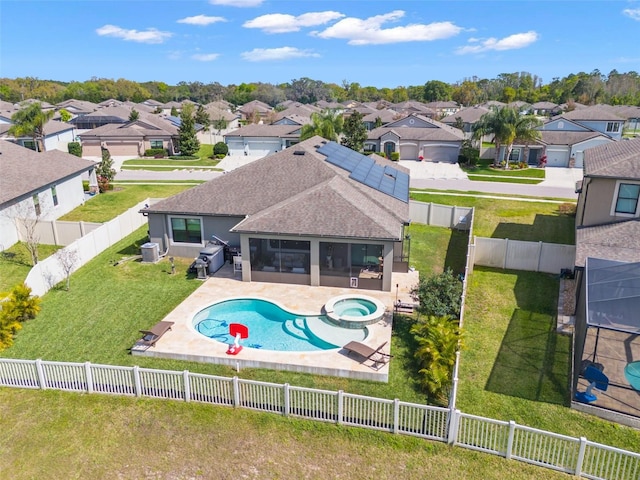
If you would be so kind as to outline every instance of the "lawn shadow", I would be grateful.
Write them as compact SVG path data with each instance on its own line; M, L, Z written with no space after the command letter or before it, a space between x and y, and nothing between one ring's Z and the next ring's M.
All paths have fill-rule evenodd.
M148 236L149 235L145 234L133 242L120 250L116 253L126 256L133 256L141 254L141 246L148 241Z
M494 230L491 236L493 238L507 238L511 240L530 241L540 241L552 243L571 244L575 244L575 219L570 215L562 214L559 210L559 215L552 215L536 214L532 224L500 222Z
M421 388L417 380L419 374L420 366L417 360L413 354L416 350L418 346L414 336L410 331L411 327L417 320L411 316L402 314L394 314L392 329L393 329L393 335L396 339L393 351L394 357L392 361L393 368L399 368L405 372L411 384L411 388L417 393L424 395L424 391Z
M468 250L469 232L465 231L452 230L446 252L444 264L445 269L450 268L455 275L464 274L465 270L467 250Z
M568 405L570 396L570 377L571 345L570 338L556 333L556 316L554 310L556 303L558 284L551 276L529 272L518 272L519 277L515 288L518 307L514 310L502 341L485 388L493 392L540 402L564 405Z

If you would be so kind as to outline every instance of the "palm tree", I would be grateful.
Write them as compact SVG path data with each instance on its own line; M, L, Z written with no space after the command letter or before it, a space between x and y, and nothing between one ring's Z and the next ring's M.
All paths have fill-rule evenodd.
M343 129L344 121L342 115L333 110L326 110L320 113L313 113L311 117L312 123L303 126L301 130L300 140L302 141L312 137L318 135L328 140L337 141L339 136Z
M491 111L483 115L473 126L473 138L481 141L484 136L488 135L492 135L495 148L494 166L501 164L500 153L502 146L505 146L505 168L508 168L509 158L513 148L513 144L516 139L520 141L528 142L536 140L540 138L540 133L536 128L541 125L541 121L532 115L522 115L513 107L506 107L495 108Z
M12 115L11 120L13 124L7 132L15 137L28 136L32 138L36 147L36 151L45 151L44 140L45 133L44 128L45 124L54 116L55 111L43 111L40 102L34 102Z

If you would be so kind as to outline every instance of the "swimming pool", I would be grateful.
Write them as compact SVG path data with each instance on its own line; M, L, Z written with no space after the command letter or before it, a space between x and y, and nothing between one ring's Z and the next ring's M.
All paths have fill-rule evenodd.
M214 340L231 345L235 339L229 334L229 323L240 323L248 327L250 336L240 344L246 348L282 351L318 351L336 349L352 340L363 341L368 333L367 328L341 328L329 323L325 315L301 315L290 312L270 301L254 298L236 298L222 301L208 306L197 313L193 318L193 327L199 333Z

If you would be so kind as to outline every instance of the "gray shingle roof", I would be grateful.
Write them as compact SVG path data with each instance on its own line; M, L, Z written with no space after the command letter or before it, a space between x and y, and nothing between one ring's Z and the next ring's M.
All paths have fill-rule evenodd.
M299 137L299 133L300 125L277 125L255 124L251 124L225 134L225 138L236 137L275 137L279 138L286 137Z
M453 114L449 115L441 119L440 122L448 124L454 124L459 116L463 122L472 123L476 122L485 114L490 112L490 109L480 106L473 106L471 107L464 108Z
M54 184L80 174L93 168L95 163L58 150L43 152L37 152L7 141L0 141L0 204L4 204L24 197L29 195L45 186Z
M587 108L577 109L570 112L565 112L561 114L562 116L573 120L582 121L619 121L623 120L620 116L614 113L610 109L600 106L592 106Z
M595 147L584 150L584 175L587 176L640 179L640 138L634 139L624 139Z
M402 223L408 220L409 210L408 204L349 178L349 172L331 164L316 149L324 140L320 137L313 137L290 148L255 161L210 181L157 203L147 209L148 213L166 213L249 217L236 226L238 231L258 231L266 233L283 233L299 235L323 235L360 238L400 239L402 232ZM295 152L305 152L301 156Z
M640 220L634 219L617 223L587 227L578 228L576 232L576 266L585 266L586 257L590 257L629 262L640 262Z
M556 131L540 130L541 136L541 143L548 145L573 145L597 137L610 138L599 132L591 131L580 132L576 131Z

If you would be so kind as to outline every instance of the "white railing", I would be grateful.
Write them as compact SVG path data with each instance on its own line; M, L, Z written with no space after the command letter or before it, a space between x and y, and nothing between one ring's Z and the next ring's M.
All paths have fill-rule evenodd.
M633 480L640 478L640 454L592 442L584 438L569 437L516 424L462 413L458 410L350 394L340 391L336 392L263 382L191 373L187 371L167 371L132 367L26 360L0 359L0 386L9 387L65 390L75 392L100 393L198 402L244 408L289 416L414 436L443 442L533 464L590 479Z

